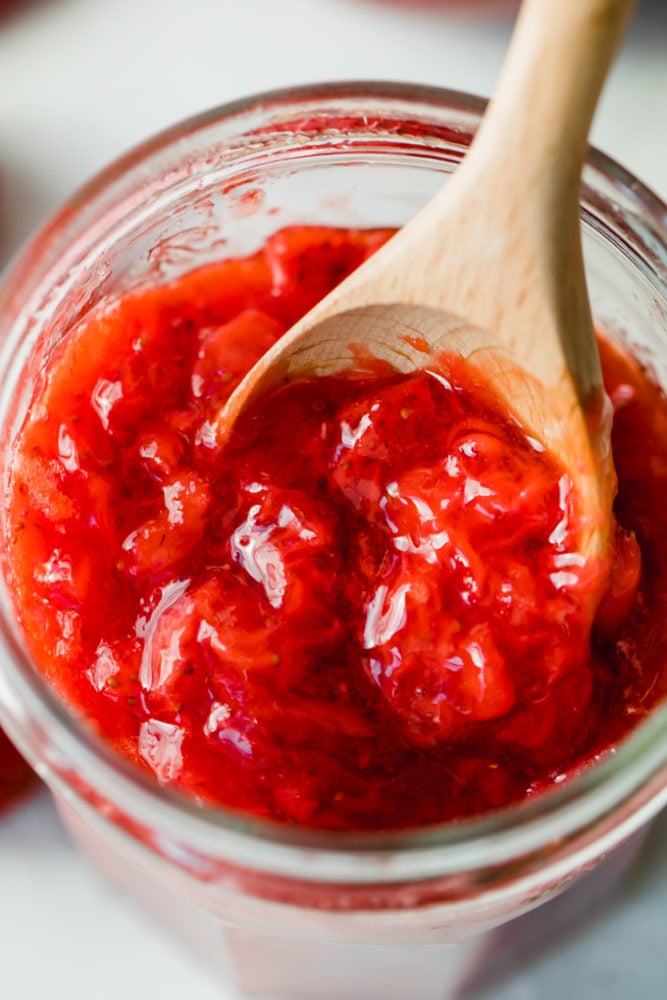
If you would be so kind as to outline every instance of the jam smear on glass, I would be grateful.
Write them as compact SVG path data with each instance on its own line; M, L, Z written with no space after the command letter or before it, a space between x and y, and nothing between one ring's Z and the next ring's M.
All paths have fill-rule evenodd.
M36 784L36 776L29 766L4 733L0 729L0 816Z

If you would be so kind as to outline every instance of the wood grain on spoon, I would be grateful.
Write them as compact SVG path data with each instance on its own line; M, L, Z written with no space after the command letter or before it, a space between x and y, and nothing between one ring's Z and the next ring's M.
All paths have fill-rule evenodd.
M360 346L404 371L428 366L429 356L450 350L464 355L495 388L523 426L559 458L577 486L582 514L580 548L587 555L601 555L607 546L615 481L609 443L609 417L585 280L580 235L579 194L581 173L588 149L588 132L603 83L636 0L524 0L497 90L468 155L453 176L415 218L402 228L387 244L295 325L251 370L219 414L218 438L227 434L245 407L258 395L282 380L335 373L350 366Z

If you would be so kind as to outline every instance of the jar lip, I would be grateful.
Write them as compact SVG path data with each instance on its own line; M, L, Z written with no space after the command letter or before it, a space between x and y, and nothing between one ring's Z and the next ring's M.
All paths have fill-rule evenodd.
M302 84L261 91L220 104L196 113L159 131L140 142L99 171L70 196L60 209L63 214L79 207L81 203L106 185L110 179L130 169L157 151L169 146L185 134L192 134L218 122L240 116L248 112L263 110L313 99L372 98L402 99L419 103L430 103L482 115L487 105L488 99L451 89L423 84L375 80L350 80Z
M21 728L10 716L24 720L27 708L45 709L63 737L62 750L101 768L120 810L127 804L128 815L137 814L132 796L139 792L152 819L157 816L163 830L173 831L176 838L185 828L205 850L245 858L244 840L274 847L284 858L288 853L298 860L304 850L320 852L327 860L360 858L365 866L372 854L381 865L388 856L403 852L425 858L425 873L436 855L440 859L434 869L441 870L442 851L448 852L457 871L465 866L465 859L488 851L489 862L510 858L545 845L547 832L558 838L589 825L652 779L667 763L667 704L658 708L617 747L554 790L494 814L417 829L358 833L306 829L243 815L218 807L202 807L183 795L163 787L116 754L78 721L75 715L60 702L44 678L31 669L22 669L19 676L5 677L0 671L0 708L5 701L5 727L21 746L26 744ZM442 110L455 110L480 118L487 101L470 94L425 85L377 81L350 81L304 85L262 92L212 108L163 130L120 157L76 192L35 237L35 241L84 208L115 179L184 137L226 119L294 104L344 99L401 100ZM592 148L589 165L628 194L655 225L663 242L667 243L667 208L661 199L613 159ZM2 622L0 641L5 657L29 666L14 622ZM63 787L67 786L64 767L59 778ZM551 828L548 821L559 819L559 826ZM87 790L80 787L76 789L86 800ZM50 761L58 779L58 762Z
M470 113L481 118L488 103L487 98L457 90L430 85L388 80L372 80L354 80L311 83L261 91L201 111L161 130L131 148L97 173L74 192L38 232L37 236L59 220L78 210L116 177L128 171L156 152L167 147L186 134L190 135L215 123L247 113L309 100L371 98L401 99L418 104L426 103ZM660 196L609 155L591 144L587 163L622 187L651 216L662 226L667 226L667 205Z

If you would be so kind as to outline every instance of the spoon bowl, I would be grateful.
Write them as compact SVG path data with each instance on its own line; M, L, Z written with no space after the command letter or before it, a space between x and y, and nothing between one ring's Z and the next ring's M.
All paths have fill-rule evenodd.
M593 434L591 414L585 414L579 406L569 413L554 403L545 384L524 370L510 350L488 332L445 310L399 303L364 306L333 313L308 330L308 336L291 336L288 344L281 340L253 367L252 376L234 392L220 414L216 435L223 440L229 437L235 425L258 399L288 382L339 375L374 376L384 364L392 372L409 373L425 369L438 377L453 354L465 360L471 382L491 386L500 407L512 413L526 433L541 447L545 447L566 470L575 469L580 510L578 548L586 559L599 563L609 542L606 525L616 486L609 443L611 408L605 405L598 418L608 424ZM606 456L596 450L603 446L609 447Z

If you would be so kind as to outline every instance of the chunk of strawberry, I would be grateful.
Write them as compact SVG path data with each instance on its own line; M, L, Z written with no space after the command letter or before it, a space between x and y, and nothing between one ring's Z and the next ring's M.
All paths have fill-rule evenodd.
M260 587L269 605L287 616L309 619L313 631L318 623L324 630L320 645L333 638L325 621L330 618L336 592L336 571L340 565L338 529L330 509L322 502L298 490L288 490L257 484L250 486L249 498L253 501L245 509L243 518L230 535L230 552L232 560Z
M162 423L146 429L138 436L135 448L131 452L131 462L144 470L150 477L162 482L166 480L175 478L182 464L186 449L185 438L174 429Z
M263 250L261 250L247 257L223 260L196 269L183 275L164 291L169 297L176 314L189 313L196 325L209 327L227 323L243 311L250 308L262 309L272 298L271 274Z
M540 664L545 666L545 678L540 677L532 690L524 691L515 711L499 724L498 733L500 741L510 748L530 752L531 766L539 768L550 767L550 761L557 760L562 756L563 746L574 752L587 736L586 727L582 724L590 707L593 682L591 669L587 662L569 660L569 669L559 671L553 682L549 683L549 665L552 649L543 649Z
M216 685L216 674L230 675L241 681L259 670L274 670L279 660L276 647L276 622L264 620L257 608L255 598L250 588L229 570L219 570L215 576L193 588L185 581L173 582L162 589L159 599L142 629L144 636L144 650L141 661L140 680L143 689L154 697L154 705L172 708L180 706L184 699L192 664L199 663L198 675L192 682L193 698L206 697L206 684ZM203 680L202 674L208 676L201 691L197 686Z
M222 325L203 328L199 334L200 342L197 359L193 365L191 383L193 395L198 399L210 401L217 406L221 405L246 373L279 338L287 328L282 322L260 310L252 308L243 311L237 316Z
M131 578L161 578L169 570L173 570L201 541L207 528L209 511L212 501L212 491L209 483L194 471L187 471L164 483L162 489L162 500L158 513L129 534L122 543L123 554L119 565Z
M391 449L388 440L378 425L376 413L373 409L373 404L365 401L348 406L341 414L339 424L339 443L334 449L331 464L331 478L351 505L365 517L372 518L380 501L388 474L388 464Z
M281 319L289 326L302 316L385 242L392 233L386 230L361 231L339 230L316 226L286 227L268 238L265 246L264 255L272 276L273 293Z
M65 471L58 461L46 458L36 449L31 453L23 453L17 458L14 473L14 490L22 499L22 506L33 518L36 512L49 523L69 521L77 515L77 506L63 488L63 481L65 477Z
M417 742L439 740L459 735L469 724L496 718L510 712L515 696L504 658L497 646L490 625L483 621L470 625L458 619L456 607L444 606L436 578L424 573L419 574L414 560L406 561L390 585L382 584L367 607L364 637L369 673L399 716L404 727Z
M166 585L145 626L144 648L139 677L147 710L163 724L184 727L199 742L220 753L221 767L240 756L245 766L279 766L280 748L276 744L275 720L286 715L277 699L279 691L288 686L293 675L303 672L302 656L277 617L262 617L250 585L229 570L218 570L215 576L192 588L186 581Z

